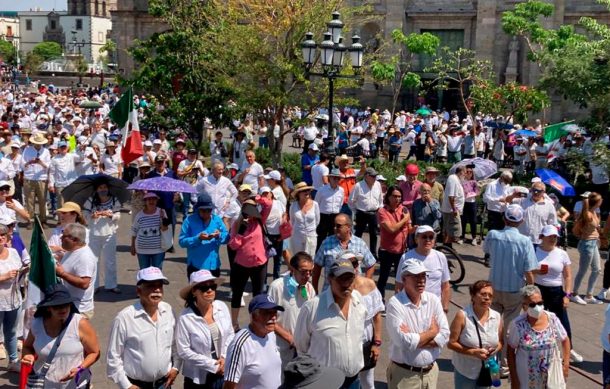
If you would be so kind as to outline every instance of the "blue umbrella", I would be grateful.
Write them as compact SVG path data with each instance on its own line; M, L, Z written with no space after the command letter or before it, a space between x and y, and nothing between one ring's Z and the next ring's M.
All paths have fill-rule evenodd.
M488 121L483 124L487 127L493 128L508 129L512 129L513 127L513 125L509 123L505 123L493 121Z
M515 135L526 137L535 137L540 135L537 132L529 130L522 129L515 132Z
M570 184L562 177L557 173L550 169L536 169L535 171L536 173L544 183L550 186L559 192L562 196L571 197L576 195L574 187Z
M127 187L127 189L152 191L161 192L175 192L196 194L197 192L193 186L184 181L174 179L161 176L147 179L139 180Z

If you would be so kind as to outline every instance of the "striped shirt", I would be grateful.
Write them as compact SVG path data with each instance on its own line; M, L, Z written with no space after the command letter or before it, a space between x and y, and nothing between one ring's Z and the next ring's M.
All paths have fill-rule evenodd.
M136 237L135 242L136 252L139 254L157 254L164 251L161 247L161 226L162 210L157 207L153 214L147 214L141 211L135 216L132 227L132 237Z
M279 350L276 343L276 335L272 332L262 338L253 333L249 327L238 332L229 346L226 360L224 378L225 382L230 382L237 383L237 388L259 389L278 388L281 384L281 360Z

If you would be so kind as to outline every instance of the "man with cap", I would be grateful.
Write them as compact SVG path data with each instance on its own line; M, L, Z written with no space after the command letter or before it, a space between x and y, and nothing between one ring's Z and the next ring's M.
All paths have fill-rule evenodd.
M369 235L370 250L376 258L377 252L377 212L383 205L383 196L381 186L377 179L378 172L373 167L368 167L365 171L364 179L357 183L350 195L348 203L355 217L355 235L360 238L366 229Z
M522 304L522 298L519 291L525 284L534 284L534 276L532 271L538 269L538 265L534 248L529 238L519 232L518 228L523 222L524 212L521 206L517 204L509 204L504 211L504 219L505 227L501 230L490 230L484 240L483 251L490 256L490 269L489 280L494 288L494 296L492 308L502 314L504 323L510 323L521 312Z
M328 175L328 183L322 186L317 192L314 199L318 204L320 212L320 222L317 227L317 243L316 250L318 250L325 239L334 233L334 229L333 225L335 218L341 211L343 205L344 195L343 187L339 186L339 182L341 175L339 169L333 169Z
M499 178L489 183L483 196L483 200L486 204L488 215L488 230L500 230L504 228L504 213L507 204L511 204L507 199L511 192L511 185L513 178L511 171L505 170L501 174Z
M81 314L90 319L94 316L94 285L97 272L97 257L92 251L86 243L87 235L87 228L78 223L70 223L65 226L60 238L62 248L65 252L62 258L56 265L56 274L64 283L72 296L79 299L77 306Z
M250 315L250 322L248 326L237 333L228 348L224 374L224 389L259 389L278 388L281 383L281 370L282 362L276 340L275 330L278 311L284 312L284 308L277 304L268 294L259 294L253 298L248 307Z
M112 322L106 361L107 365L107 376L122 389L145 388L169 388L173 383L181 367L182 363L176 351L174 339L175 319L171 306L167 303L162 301L164 285L168 285L169 281L157 267L149 267L139 270L136 277L136 290L138 297L138 301L120 311Z
M397 278L401 278L404 288L389 300L386 306L386 330L388 334L390 343L390 365L387 371L387 382L389 388L436 388L439 370L436 361L440 356L442 348L448 343L450 330L440 299L432 293L426 291L427 276L428 270L423 263L417 260L411 259L403 262L397 273Z
M424 183L428 184L431 189L431 197L436 200L440 203L443 199L444 189L443 185L439 182L437 180L440 171L436 168L432 166L428 166L425 171L425 179Z
M68 153L68 145L66 141L60 141L58 144L58 152L51 160L49 171L49 193L55 193L57 197L57 206L61 207L64 202L62 190L78 178L77 164L80 164L84 157L82 153Z
M23 153L22 168L24 179L23 187L27 210L30 216L36 215L35 208L35 203L38 202L38 213L42 223L46 223L47 210L46 205L48 169L51 160L51 156L48 150L42 146L49 142L42 133L38 132L30 138L31 145L27 146Z
M359 378L358 374L364 366L363 350L364 328L367 310L360 293L354 290L355 269L350 259L337 259L331 265L328 275L329 287L319 295L304 304L299 314L294 334L294 341L299 354L305 353L316 359L323 366L336 368L342 371L346 378L341 388L359 387Z
M214 213L222 218L229 205L237 198L238 192L236 188L230 180L223 175L224 171L224 163L218 160L213 163L211 174L201 177L200 177L195 186L198 193L207 193L211 198L215 208Z
M220 246L227 243L229 238L228 231L221 217L213 212L215 207L211 197L206 192L199 194L193 214L184 219L179 237L179 242L180 246L187 249L187 276L196 271L204 269L208 270L217 278L220 274L221 261L219 252Z
M558 225L557 214L553 201L546 195L546 188L544 183L540 182L536 182L532 184L529 196L524 197L520 197L516 191L507 197L507 201L521 205L524 211L523 222L519 227L519 231L524 235L529 237L536 248L541 242L540 233L545 225Z
M402 194L403 205L407 207L409 211L411 211L413 203L420 196L419 189L422 184L422 182L418 180L419 168L416 164L411 163L406 165L405 169L405 173L406 181L402 182L399 186Z

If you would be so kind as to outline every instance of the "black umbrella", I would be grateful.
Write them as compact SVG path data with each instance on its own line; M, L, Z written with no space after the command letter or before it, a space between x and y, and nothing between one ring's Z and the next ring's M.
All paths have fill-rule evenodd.
M95 109L100 108L103 106L98 101L92 100L84 100L86 101L82 101L79 105L80 108L87 109Z
M71 201L81 205L85 203L88 199L92 197L95 192L95 188L101 184L105 184L108 186L109 194L117 198L118 201L123 204L129 200L132 193L127 189L128 183L117 178L103 174L94 174L92 175L84 175L79 177L70 185L63 189L62 194L64 201Z

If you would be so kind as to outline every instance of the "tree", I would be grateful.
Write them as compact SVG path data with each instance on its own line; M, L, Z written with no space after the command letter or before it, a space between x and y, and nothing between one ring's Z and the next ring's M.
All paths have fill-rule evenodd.
M9 42L4 40L0 40L0 59L5 62L8 63L14 63L14 62L16 58L16 49L11 42Z
M27 53L25 59L24 64L24 68L25 72L31 74L35 73L39 70L42 63L44 62L42 58L38 55L32 51Z
M526 122L529 113L537 113L549 106L550 100L547 93L536 88L519 84L514 82L498 85L491 81L480 81L470 88L471 93L469 98L472 102L475 109L482 112L496 116L501 115L505 115L506 121L513 119L517 122L522 123Z
M435 54L441 40L436 36L427 32L420 34L413 33L406 35L399 29L392 30L392 40L394 44L398 46L397 54L385 61L376 60L371 63L371 72L373 79L381 83L389 83L393 91L392 110L392 116L396 109L396 105L401 92L402 88L416 88L422 85L420 76L416 73L410 71L411 62L417 54L426 54L431 55Z
M117 48L116 43L110 39L107 39L106 43L100 47L99 52L100 53L106 53L105 57L102 58L103 63L107 65L108 64L113 62L114 60L114 56L116 52Z
M60 44L56 42L41 42L32 48L32 52L42 58L43 62L52 60L61 57L63 53L63 50Z

